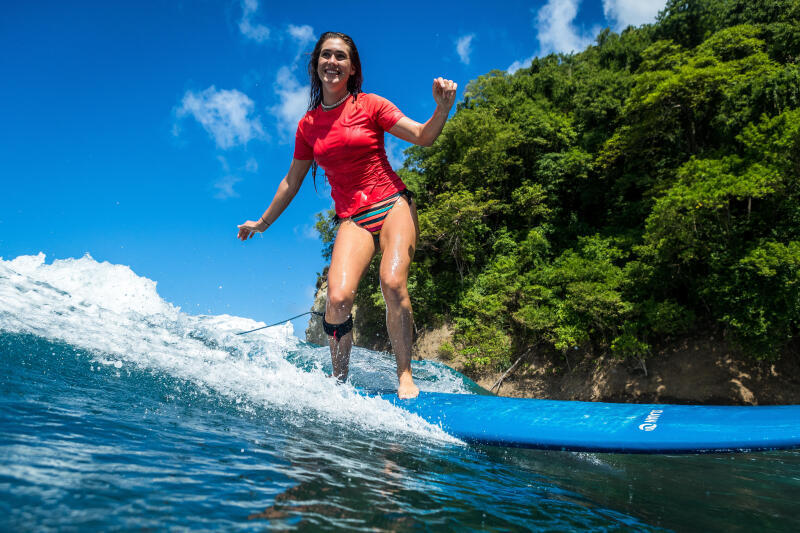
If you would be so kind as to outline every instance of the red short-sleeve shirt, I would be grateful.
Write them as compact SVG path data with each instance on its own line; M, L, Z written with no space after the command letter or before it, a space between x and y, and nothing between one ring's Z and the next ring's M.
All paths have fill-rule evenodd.
M344 218L351 216L361 208L405 189L405 185L389 164L384 147L384 132L390 129L404 116L400 110L386 99L374 94L360 93L354 102L352 97L348 97L345 103L330 111L324 111L320 106L306 113L299 123L296 134L294 158L301 160L314 159L324 171L331 186L337 216Z

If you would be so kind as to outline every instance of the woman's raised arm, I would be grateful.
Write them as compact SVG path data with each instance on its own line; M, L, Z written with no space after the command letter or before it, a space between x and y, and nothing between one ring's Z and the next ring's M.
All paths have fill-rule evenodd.
M447 119L451 108L455 100L457 87L457 83L441 78L434 79L432 91L434 99L437 105L436 109L432 117L424 124L419 123L407 117L403 117L390 129L389 133L405 141L424 146L430 146L440 134Z
M295 196L310 168L312 160L303 160L293 159L287 174L280 183L273 199L270 205L258 221L248 221L238 226L238 238L244 241L252 237L257 233L265 231L281 214L289 204Z

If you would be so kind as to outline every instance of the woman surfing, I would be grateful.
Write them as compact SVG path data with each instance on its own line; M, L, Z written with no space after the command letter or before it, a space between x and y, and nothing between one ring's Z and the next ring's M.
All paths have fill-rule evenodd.
M455 100L457 83L438 77L433 81L433 97L437 106L431 118L423 124L406 117L395 105L380 96L361 92L362 72L358 51L352 39L343 33L327 32L320 37L312 53L308 67L311 84L309 109L298 124L293 160L270 205L257 221L248 221L238 226L238 238L244 241L265 230L275 221L294 198L310 168L322 167L330 184L338 225L328 275L327 301L323 323L329 342L334 376L343 382L347 378L352 340L352 308L358 284L376 253L381 251L380 284L386 307L387 331L396 358L399 398L414 398L419 392L411 373L411 349L413 337L413 313L407 287L407 280L419 233L416 208L411 193L389 164L384 147L384 131L413 144L430 146L440 134Z

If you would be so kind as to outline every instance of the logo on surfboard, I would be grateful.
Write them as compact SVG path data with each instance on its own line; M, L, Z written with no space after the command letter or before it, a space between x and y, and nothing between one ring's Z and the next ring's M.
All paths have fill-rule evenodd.
M650 412L646 418L643 423L638 426L638 429L644 431L654 431L657 427L657 422L664 410L656 409Z

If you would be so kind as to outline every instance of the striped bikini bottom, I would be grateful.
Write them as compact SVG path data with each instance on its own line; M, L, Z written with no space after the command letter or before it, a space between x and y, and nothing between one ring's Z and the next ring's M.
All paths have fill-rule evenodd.
M366 229L375 236L379 235L385 219L389 212L401 196L406 197L410 203L414 197L409 189L404 190L391 195L375 203L363 208L349 218L353 220L358 225Z

